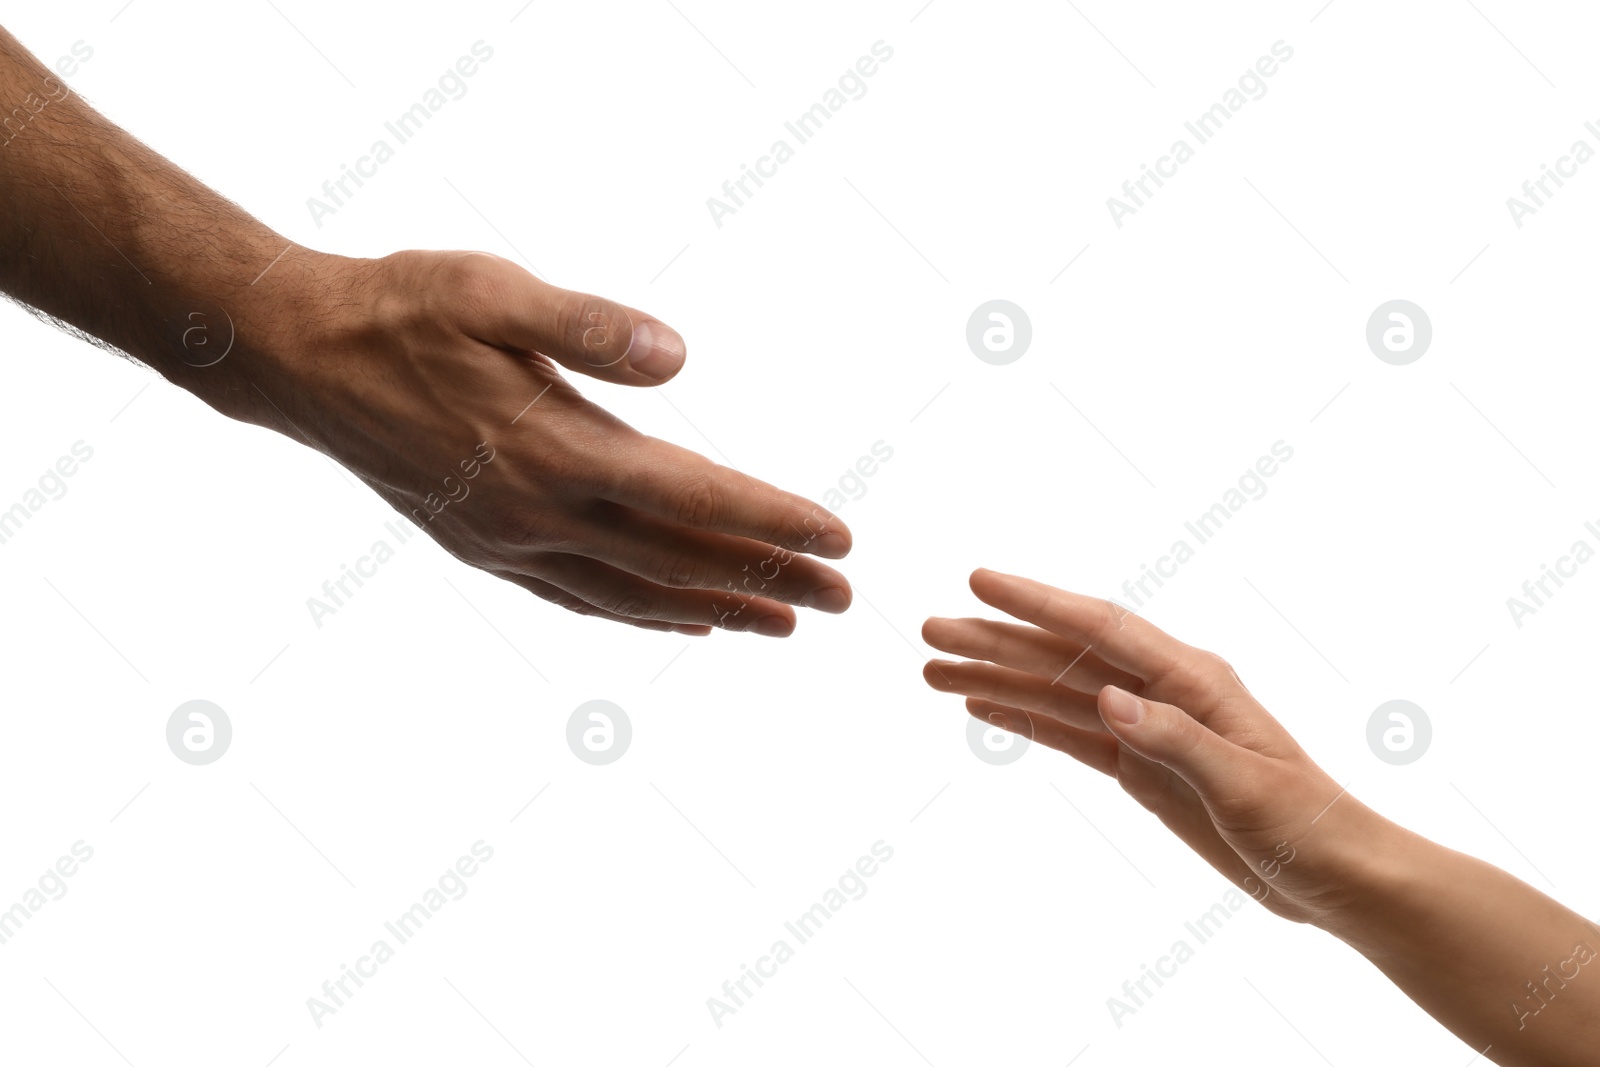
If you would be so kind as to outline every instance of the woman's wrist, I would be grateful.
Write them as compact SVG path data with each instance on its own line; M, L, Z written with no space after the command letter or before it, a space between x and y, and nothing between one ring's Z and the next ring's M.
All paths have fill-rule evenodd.
M1437 876L1440 846L1362 806L1361 815L1346 827L1347 835L1338 843L1337 877L1313 923L1371 958L1396 950L1396 934L1403 933L1406 917L1415 914Z

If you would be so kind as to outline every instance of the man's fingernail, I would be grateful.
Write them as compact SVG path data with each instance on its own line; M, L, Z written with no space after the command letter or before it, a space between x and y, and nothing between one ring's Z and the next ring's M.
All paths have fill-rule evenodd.
M673 376L683 366L685 350L682 340L674 331L660 323L643 320L633 324L631 341L626 357L630 367L639 373L654 380L663 381Z
M1130 725L1138 723L1144 714L1143 701L1126 691L1110 685L1104 692L1102 699L1107 713L1120 722Z
M769 637L785 637L792 633L793 626L784 616L770 615L759 619L750 626L751 631L759 635Z
M829 531L820 535L812 542L811 547L815 554L830 558L839 558L844 556L848 553L850 546L849 540L841 533Z
M802 599L801 606L828 613L841 614L849 607L850 598L846 591L836 586L830 586L812 592Z

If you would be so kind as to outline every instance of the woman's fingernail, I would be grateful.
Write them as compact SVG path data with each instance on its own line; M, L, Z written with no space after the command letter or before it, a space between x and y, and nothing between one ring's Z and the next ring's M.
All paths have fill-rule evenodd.
M1126 691L1114 686L1108 686L1102 696L1106 712L1120 722L1130 725L1138 723L1144 714L1143 700Z
M634 324L626 359L633 370L653 380L663 381L673 376L683 365L685 354L683 342L673 330L661 324L643 320Z
M843 589L836 586L830 586L812 592L803 598L801 606L829 613L837 614L846 611L850 603L849 595Z

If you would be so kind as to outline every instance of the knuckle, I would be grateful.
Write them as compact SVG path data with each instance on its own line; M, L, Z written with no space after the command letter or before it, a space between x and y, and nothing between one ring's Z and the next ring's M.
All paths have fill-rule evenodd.
M611 302L595 297L570 292L560 300L557 309L557 329L568 350L582 355L585 361L596 366L604 366L616 361L622 335L628 332L621 327L626 320Z
M493 532L493 540L500 546L514 554L519 550L546 548L559 542L555 523L540 509L522 512L507 512L500 516Z
M592 616L600 612L594 605L568 594L562 594L549 597L552 602L565 609L575 614L583 616Z
M548 584L542 579L510 571L498 570L490 572L532 593L547 603L578 614L588 614L584 609L590 606L561 588Z
M556 326L558 336L571 344L582 332L583 311L581 299L573 295L567 295L559 299L556 308Z
M705 585L708 577L708 567L702 562L686 556L676 556L663 559L655 569L654 580L659 584L673 588L697 588Z
M633 619L654 619L659 611L656 600L645 593L629 592L615 596L605 607L614 614Z
M725 504L719 491L709 483L701 481L694 484L679 493L676 508L678 523L691 528L702 529L715 525L725 511Z
M499 284L498 273L486 257L474 253L446 258L439 267L442 288L449 294L448 301L469 315L480 316L493 310L498 304Z
M1126 617L1131 613L1120 605L1108 600L1102 600L1097 603L1096 614L1091 635L1096 642L1101 642L1124 626Z
M533 523L523 522L514 526L506 539L510 544L520 547L529 547L542 546L550 541L547 529L540 523Z
M1196 661L1199 677L1213 683L1230 683L1241 684L1237 673L1229 661L1217 653L1206 650L1198 650Z

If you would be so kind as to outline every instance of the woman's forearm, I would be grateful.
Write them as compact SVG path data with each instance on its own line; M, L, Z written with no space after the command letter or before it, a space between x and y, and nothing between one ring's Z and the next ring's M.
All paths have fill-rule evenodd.
M1499 868L1390 824L1373 835L1373 858L1353 874L1349 901L1321 926L1361 952L1423 1009L1494 1063L1530 1067L1576 1067L1600 1062L1600 931L1586 919Z

